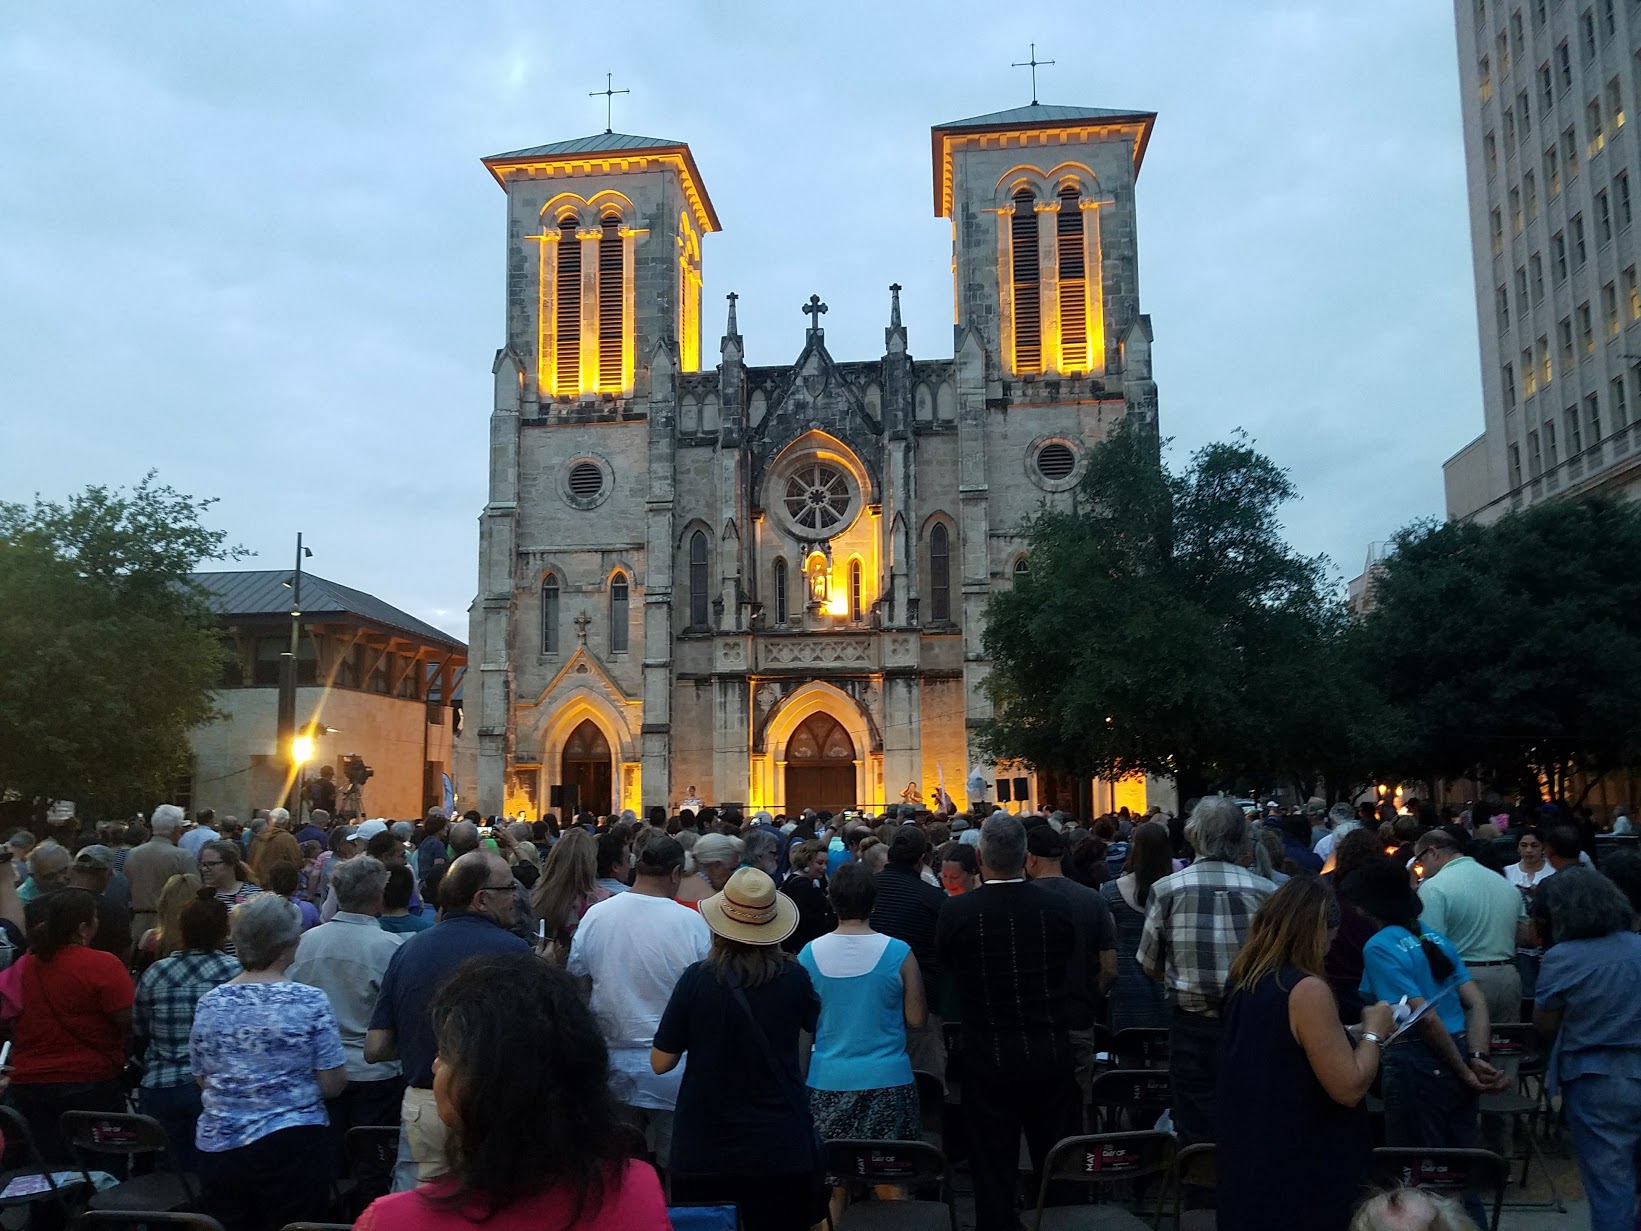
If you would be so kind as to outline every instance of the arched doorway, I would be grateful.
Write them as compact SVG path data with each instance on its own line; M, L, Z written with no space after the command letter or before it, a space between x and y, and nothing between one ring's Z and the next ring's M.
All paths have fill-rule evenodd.
M599 815L606 815L611 811L612 759L609 744L603 732L590 720L583 720L570 735L565 744L562 756L561 783L577 788L578 808Z
M824 713L816 713L807 718L793 733L786 745L785 794L784 807L787 814L796 814L807 808L839 812L856 804L856 750L850 737L839 721Z

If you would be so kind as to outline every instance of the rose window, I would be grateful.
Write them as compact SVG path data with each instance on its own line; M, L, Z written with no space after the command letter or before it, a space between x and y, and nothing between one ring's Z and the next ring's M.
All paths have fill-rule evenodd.
M843 524L850 508L852 496L848 478L842 471L825 464L813 463L801 467L788 478L784 499L787 513L793 523L802 528L819 532L829 531Z

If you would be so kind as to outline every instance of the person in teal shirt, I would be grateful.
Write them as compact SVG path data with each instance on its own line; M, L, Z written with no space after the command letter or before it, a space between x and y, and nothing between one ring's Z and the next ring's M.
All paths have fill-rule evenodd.
M397 934L414 933L433 926L433 917L414 914L408 910L414 885L414 878L406 866L398 865L389 868L387 882L383 892L383 911L378 921L382 930Z

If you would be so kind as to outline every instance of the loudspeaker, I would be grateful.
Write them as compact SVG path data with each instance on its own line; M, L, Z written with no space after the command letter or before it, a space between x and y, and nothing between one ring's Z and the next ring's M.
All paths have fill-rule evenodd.
M997 781L996 789L998 802L1005 803L1011 801L1010 786L1010 780L1000 777Z
M560 811L561 816L574 814L578 809L578 785L571 783L551 785L549 789L549 806Z
M1029 786L1029 777L1016 777L1012 779L1014 796L1017 801L1024 803L1028 801L1030 793Z

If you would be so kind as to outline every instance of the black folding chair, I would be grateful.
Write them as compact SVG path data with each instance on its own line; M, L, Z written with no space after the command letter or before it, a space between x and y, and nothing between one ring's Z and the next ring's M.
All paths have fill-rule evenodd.
M1552 1113L1546 1084L1547 1054L1535 1028L1525 1024L1498 1024L1491 1028L1490 1052L1496 1062L1515 1061L1517 1068L1517 1085L1516 1089L1481 1093L1479 1107L1481 1117L1501 1117L1509 1119L1514 1129L1513 1137L1525 1141L1519 1152L1522 1164L1519 1184L1524 1191L1527 1187L1530 1162L1536 1158L1550 1189L1549 1201L1511 1202L1512 1208L1552 1208L1565 1214L1566 1207L1533 1128L1534 1119L1539 1119L1547 1129ZM1528 1087L1536 1079L1537 1091L1529 1094Z
M92 1166L87 1154L116 1154L131 1158L152 1157L160 1164L155 1169L91 1194L86 1207L93 1211L189 1211L199 1207L199 1191L194 1179L179 1168L163 1126L154 1118L141 1114L80 1111L67 1111L59 1117L60 1133L87 1185L91 1185Z
M1118 1068L1125 1069L1150 1069L1167 1070L1169 1060L1167 1028L1131 1027L1118 1032L1112 1042Z
M914 1070L914 1079L919 1100L921 1133L923 1140L939 1149L943 1145L946 1105L946 1093L943 1083L934 1075L924 1071Z
M65 1224L83 1203L91 1188L75 1167L48 1164L41 1154L27 1120L12 1107L0 1105L0 1128L5 1140L5 1149L0 1164L0 1209L54 1202L60 1208Z
M141 1231L145 1228L174 1228L186 1231L226 1231L218 1221L204 1214L178 1211L145 1211L133 1209L86 1211L71 1224L76 1231Z
M1172 1176L1174 1197L1173 1214L1176 1231L1216 1231L1217 1216L1213 1208L1188 1210L1184 1208L1185 1189L1189 1187L1213 1193L1217 1186L1215 1147L1212 1143L1197 1143L1178 1151Z
M1174 1137L1164 1132L1151 1130L1078 1136L1064 1139L1052 1148L1045 1163L1031 1231L1144 1231L1159 1224L1164 1203L1160 1198L1148 1224L1131 1205L1091 1204L1047 1206L1051 1184L1071 1182L1106 1190L1102 1195L1109 1196L1113 1187L1156 1175L1166 1176L1173 1168L1176 1154Z
M1093 1121L1102 1132L1150 1130L1169 1107L1171 1100L1171 1082L1167 1072L1155 1070L1116 1069L1096 1076L1092 1083L1089 1102Z
M1491 1211L1488 1231L1498 1231L1509 1173L1509 1164L1495 1152L1478 1149L1424 1149L1409 1147L1381 1147L1373 1151L1372 1178L1374 1183L1383 1187L1417 1187L1455 1196L1478 1195L1491 1203Z
M343 1140L348 1174L333 1182L335 1211L354 1219L370 1202L391 1190L394 1167L397 1163L400 1126L357 1126L346 1131Z
M839 1183L865 1185L903 1185L913 1189L938 1184L938 1201L916 1197L906 1200L869 1199L852 1202L834 1225L828 1214L828 1224L836 1231L959 1231L953 1193L954 1187L947 1159L937 1148L925 1142L838 1140L825 1142L828 1172Z

